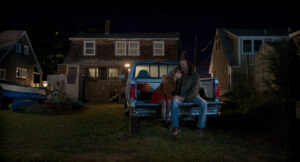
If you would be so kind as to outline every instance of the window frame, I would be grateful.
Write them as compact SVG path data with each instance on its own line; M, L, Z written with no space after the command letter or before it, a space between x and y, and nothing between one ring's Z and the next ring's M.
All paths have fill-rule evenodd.
M99 78L99 68L97 67L88 67L87 69L88 73L88 77L91 78ZM90 71L88 70L92 69L96 70L94 71L95 73L94 74L95 76L94 77L90 75Z
M29 46L25 45L24 46L24 55L29 55Z
M24 68L22 68L21 78L27 78L28 74L28 70ZM24 71L26 71L26 76L22 76L24 75Z
M115 55L118 56L126 56L127 54L127 42L125 41L116 41L115 46ZM117 53L118 49L125 49L125 53L123 54L119 54ZM118 48L118 44L121 43L125 43L125 48Z
M264 43L264 39L254 39L253 42L253 53L257 53ZM261 41L260 47L259 47L257 51L255 51L255 41Z
M163 41L153 41L153 56L164 56L165 54L165 42ZM157 49L162 49L163 51L163 53L161 54L156 54L155 51ZM157 43L162 43L162 48L156 48L155 45Z
M119 68L113 67L109 67L108 70L108 78L118 78L119 72L120 71ZM110 69L117 69L117 76L113 77L110 76Z
M79 67L75 65L68 65L66 70L66 74L69 75L69 68L76 68L76 76L80 75L79 74Z
M94 41L84 41L83 44L84 48L83 55L86 56L95 56L96 54L96 42ZM88 43L93 43L93 48L87 48L86 45ZM87 54L86 51L88 49L93 49L93 53L91 54Z
M242 42L242 53L245 54L252 54L253 52L253 47L254 49L253 44L253 40L251 39L243 39ZM245 52L244 49L245 45L244 47L244 41L250 41L251 42L250 49L251 47L251 51L249 52Z
M28 70L25 68L16 67L16 74L16 78L21 78L26 79L28 75ZM17 75L17 73L18 75L17 70L20 70L20 76ZM26 76L23 76L23 71L26 71Z
M22 47L21 43L16 43L16 53L22 54L20 53L22 53Z
M139 56L140 54L140 45L139 41L129 41L128 44L128 56ZM137 54L130 54L130 49L137 49ZM131 48L131 43L137 43L137 48Z

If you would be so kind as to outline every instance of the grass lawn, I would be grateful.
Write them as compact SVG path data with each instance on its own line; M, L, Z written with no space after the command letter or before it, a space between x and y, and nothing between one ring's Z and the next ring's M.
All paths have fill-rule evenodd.
M128 118L124 116L123 109L123 105L115 104L88 104L84 110L72 113L42 114L35 114L11 112L10 110L0 110L0 160L15 161L23 160L27 161L38 160L63 161L184 161L286 161L289 155L286 144L286 124L278 120L270 120L257 127L255 122L247 122L253 124L238 123L244 119L234 120L228 120L229 116L208 120L208 127L204 138L199 138L194 128L189 123L185 123L184 127L178 136L173 136L166 129L162 128L157 120L144 120L140 122L140 134L131 135L128 131Z

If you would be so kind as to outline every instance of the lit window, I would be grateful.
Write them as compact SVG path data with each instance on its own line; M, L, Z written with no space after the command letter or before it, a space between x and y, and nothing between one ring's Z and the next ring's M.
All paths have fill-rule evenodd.
M153 46L154 56L164 56L164 42L161 41L157 41L153 43Z
M110 78L114 78L118 77L118 69L116 68L109 68L109 76Z
M27 69L22 69L22 78L27 78Z
M6 70L4 69L0 69L0 80L6 80Z
M28 46L24 46L24 55L28 55L29 53L29 47Z
M139 54L139 42L129 42L128 47L128 55L134 56L138 56Z
M27 78L27 69L23 68L16 68L16 78Z
M122 55L120 56L125 55L126 55L126 42L124 41L117 41L116 44L116 49L114 50L116 50L115 54L118 55Z
M88 68L88 76L93 78L97 78L99 73L98 72L98 68Z
M85 41L84 44L84 55L93 55L91 56L95 55L95 42L93 41Z

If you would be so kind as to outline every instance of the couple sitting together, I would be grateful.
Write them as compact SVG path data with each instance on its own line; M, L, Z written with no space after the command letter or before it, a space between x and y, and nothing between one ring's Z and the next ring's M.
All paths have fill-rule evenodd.
M185 59L184 54L185 54L183 51L180 61L180 65L175 68L172 73L168 75L162 76L162 82L158 88L156 89L151 98L151 103L159 103L161 107L161 113L164 127L168 128L168 124L167 120L170 109L171 109L172 119L173 135L177 135L179 132L179 125L178 114L181 103L185 102L189 103L193 103L200 107L200 112L198 116L198 120L197 125L199 135L203 138L203 133L205 126L206 119L207 105L206 101L199 96L199 84L198 75L195 70L192 64Z

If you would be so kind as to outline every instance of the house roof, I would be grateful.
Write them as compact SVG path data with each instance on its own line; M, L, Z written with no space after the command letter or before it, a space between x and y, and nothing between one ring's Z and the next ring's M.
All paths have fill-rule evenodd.
M226 38L226 33L223 31L225 30L220 28L216 30L219 32L220 38L222 42L225 52L225 56L226 55L229 62L231 66L235 66L238 65L238 61L234 54L231 43L232 43L231 41Z
M74 39L87 38L93 38L97 39L98 38L102 39L117 38L178 38L180 37L180 33L116 33L106 34L101 33L97 34L79 34L75 36L71 37L70 36L70 40Z
M227 28L225 30L237 36L288 36L288 29L249 29Z
M25 31L19 31L11 30L7 30L9 31L5 31L1 33L0 34L0 60L2 60L5 55L16 43L19 38L23 35Z
M43 72L41 68L35 53L33 49L28 36L26 32L27 31L19 30L8 30L0 33L0 62L6 57L16 44L22 36L26 36L27 40L28 38L29 45L33 54L34 59L36 62L40 73L43 75Z
M297 31L289 34L289 37L292 38L300 38L300 30L297 30Z

